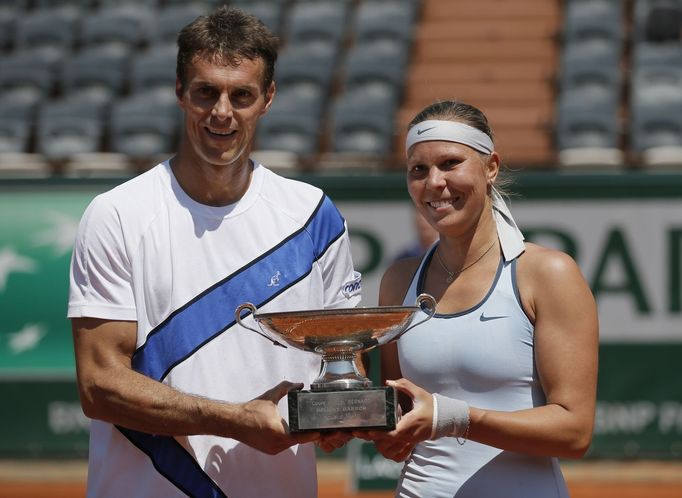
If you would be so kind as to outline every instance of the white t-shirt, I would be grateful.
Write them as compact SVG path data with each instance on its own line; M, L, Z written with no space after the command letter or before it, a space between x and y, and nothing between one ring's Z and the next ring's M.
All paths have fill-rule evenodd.
M137 349L133 357L133 367L146 375L182 391L219 400L240 403L254 398L283 380L305 383L306 389L319 372L319 355L277 346L235 323L234 310L241 304L249 301L265 312L357 306L359 299L359 275L353 269L346 224L333 203L317 187L278 176L261 165L255 165L249 189L237 203L222 207L205 206L190 199L175 180L167 161L94 199L82 217L72 259L68 316L137 321ZM91 429L88 497L165 498L180 496L279 497L316 497L316 471L312 444L296 446L271 457L235 440L210 436L158 437L121 428L94 419ZM286 396L280 404L280 413L287 419ZM250 316L245 321L256 327Z

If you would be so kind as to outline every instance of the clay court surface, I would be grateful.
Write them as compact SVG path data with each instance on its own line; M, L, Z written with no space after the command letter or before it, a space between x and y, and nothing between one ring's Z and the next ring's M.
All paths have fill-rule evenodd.
M682 462L661 462L642 461L638 462L583 462L562 465L572 498L682 498ZM32 462L0 461L0 498L85 498L85 464L81 461L51 462ZM349 489L348 468L344 461L322 461L319 466L320 489L319 498L392 498L391 491L352 493Z

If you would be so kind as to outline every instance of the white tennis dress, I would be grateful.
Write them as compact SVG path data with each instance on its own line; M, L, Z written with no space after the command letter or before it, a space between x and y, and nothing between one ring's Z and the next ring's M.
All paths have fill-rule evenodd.
M138 332L133 367L141 373L180 390L213 399L237 402L250 400L284 380L309 384L319 372L320 356L277 346L235 323L234 310L245 301L255 304L261 312L356 306L359 301L360 277L353 269L345 221L331 201L315 187L278 176L261 165L255 165L249 189L237 203L222 207L211 207L194 202L180 188L167 161L94 199L82 219L73 254L68 316L137 321ZM101 498L240 497L315 497L317 492L314 447L310 444L293 447L271 457L235 440L207 435L174 438L150 435L94 420L91 427L88 496ZM286 396L280 406L281 415L286 416ZM255 326L250 316L245 321Z
M438 315L403 335L397 342L402 375L428 391L463 400L476 407L502 411L522 410L545 404L546 400L540 385L534 362L534 328L521 307L515 279L516 259L507 262L501 260L494 282L484 299L471 309L452 315ZM465 498L568 498L568 492L556 458L531 456L499 449L468 440L462 446L452 436L420 443L404 466L396 496L422 498L452 497ZM405 305L412 305L421 291L425 270L434 252L433 248L424 257L405 298Z

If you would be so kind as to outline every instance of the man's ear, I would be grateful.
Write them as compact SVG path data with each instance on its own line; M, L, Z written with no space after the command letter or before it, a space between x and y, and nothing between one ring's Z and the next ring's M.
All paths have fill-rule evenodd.
M175 91L176 97L178 101L182 100L183 94L183 87L182 83L179 78L176 78L175 87Z
M276 91L276 86L274 81L272 81L268 89L265 94L265 104L263 109L261 115L265 114L269 109L273 102Z

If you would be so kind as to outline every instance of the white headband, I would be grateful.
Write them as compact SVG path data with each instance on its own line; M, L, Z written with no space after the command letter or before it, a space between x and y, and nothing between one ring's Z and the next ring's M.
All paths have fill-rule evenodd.
M479 152L486 154L491 154L494 149L494 145L490 137L485 133L469 125L460 122L440 120L427 120L417 124L410 129L407 135L406 142L406 153L411 146L419 142L428 141L446 141L464 144Z

